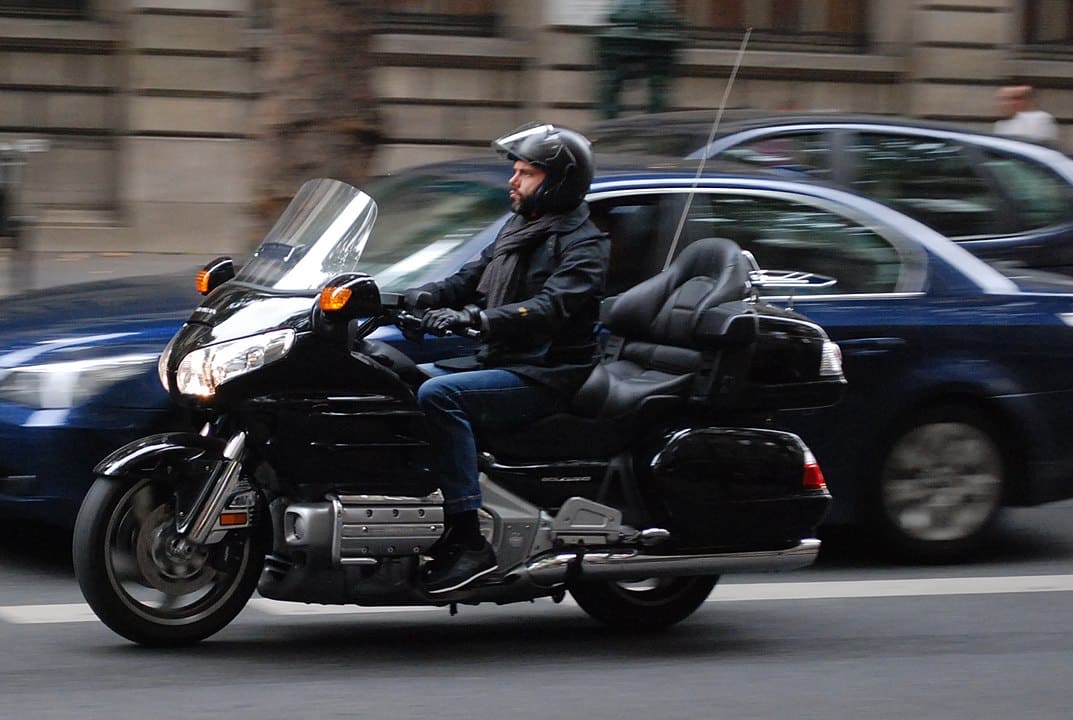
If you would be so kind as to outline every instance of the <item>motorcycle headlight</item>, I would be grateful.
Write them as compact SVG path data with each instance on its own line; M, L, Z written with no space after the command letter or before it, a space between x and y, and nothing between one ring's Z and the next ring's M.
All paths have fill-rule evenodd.
M202 347L186 355L179 364L176 373L176 386L181 394L209 397L214 395L217 387L235 378L254 371L285 357L293 345L295 333L292 329L285 329Z
M59 409L79 406L98 394L106 388L144 373L147 367L158 360L156 354L134 354L21 366L0 371L0 399L38 409Z
M168 367L171 351L178 336L178 333L171 338L160 355L157 362L157 371L160 382L166 392L170 392L168 377Z

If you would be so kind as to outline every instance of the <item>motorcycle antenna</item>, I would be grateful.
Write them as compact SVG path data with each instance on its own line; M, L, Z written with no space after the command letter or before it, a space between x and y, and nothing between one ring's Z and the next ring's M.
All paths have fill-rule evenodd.
M669 252L665 260L664 271L668 268L675 254L692 202L700 178L704 170L708 154L707 148L711 145L721 121L732 87L734 83L753 29L752 27L747 27L726 86L705 146L705 150L702 154L694 180L689 192L678 223Z

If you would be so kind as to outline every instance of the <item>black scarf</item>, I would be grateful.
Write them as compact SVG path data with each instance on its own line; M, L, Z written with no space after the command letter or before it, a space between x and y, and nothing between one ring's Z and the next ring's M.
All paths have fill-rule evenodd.
M502 228L495 242L492 259L484 270L476 289L484 294L486 299L485 308L493 308L505 304L508 300L508 294L513 286L519 261L523 253L527 253L548 236L549 232L562 217L557 214L548 214L533 220L527 220L519 215L514 215Z

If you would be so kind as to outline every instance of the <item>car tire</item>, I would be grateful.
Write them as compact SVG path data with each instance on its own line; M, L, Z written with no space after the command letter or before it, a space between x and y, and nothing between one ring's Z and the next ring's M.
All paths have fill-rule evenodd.
M720 578L716 575L653 579L635 582L595 581L575 582L570 587L570 593L581 608L593 618L613 628L629 630L660 630L683 620L703 604Z
M996 425L971 408L951 405L933 408L920 413L899 428L881 456L877 479L870 491L868 519L883 549L898 560L911 562L948 563L966 560L980 549L996 522L1007 490L1009 461Z

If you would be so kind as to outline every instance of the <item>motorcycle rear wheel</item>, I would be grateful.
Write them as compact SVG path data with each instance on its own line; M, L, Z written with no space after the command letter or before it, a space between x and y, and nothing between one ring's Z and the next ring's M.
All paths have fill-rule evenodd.
M266 551L255 529L236 530L219 543L184 552L175 544L174 497L171 487L161 478L146 476L132 480L99 478L86 495L76 521L73 537L73 565L82 593L97 616L117 634L142 645L158 647L181 646L197 643L222 629L242 610L257 585Z
M719 575L670 578L655 578L639 582L597 581L576 582L570 586L570 593L581 608L593 618L611 627L634 630L654 630L666 628L685 619L702 605L718 581Z

